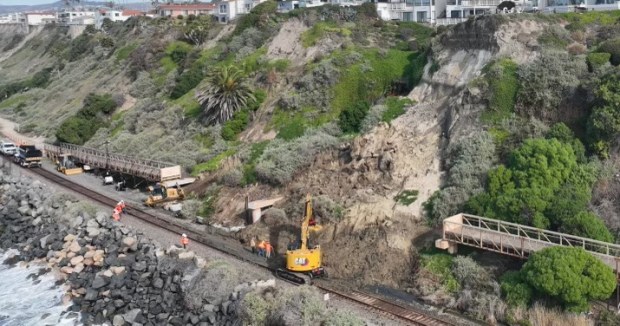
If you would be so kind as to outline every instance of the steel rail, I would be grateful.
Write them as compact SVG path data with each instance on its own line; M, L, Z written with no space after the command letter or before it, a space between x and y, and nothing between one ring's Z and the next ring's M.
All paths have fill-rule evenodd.
M345 299L365 306L415 325L428 326L456 326L456 324L393 302L364 293L355 291L345 292L324 285L313 284L318 288L328 293L336 295ZM203 235L180 226L165 219L159 218L139 208L127 206L126 214L133 216L155 226L178 234L186 233L190 239L235 259L250 263L275 273L273 268L251 260L245 259L235 248L225 247L223 249L221 244L216 244L211 240ZM86 197L109 207L113 207L117 204L116 200L108 197L69 180L56 173L40 168L30 170L30 171L54 183L81 194Z

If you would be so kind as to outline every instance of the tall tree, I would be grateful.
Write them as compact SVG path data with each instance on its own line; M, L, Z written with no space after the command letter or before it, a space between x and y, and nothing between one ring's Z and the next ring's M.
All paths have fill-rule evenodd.
M254 100L254 96L241 71L233 66L226 66L216 69L207 76L207 85L198 96L198 100L203 110L207 123L222 123L232 118L233 114L247 105L249 100Z

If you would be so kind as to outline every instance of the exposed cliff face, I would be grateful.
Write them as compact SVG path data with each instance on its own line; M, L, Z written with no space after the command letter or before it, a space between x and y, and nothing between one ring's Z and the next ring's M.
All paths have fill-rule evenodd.
M471 82L481 75L484 67L495 59L507 57L520 64L536 58L539 48L536 40L543 27L540 23L529 21L505 21L500 16L473 20L453 27L438 36L433 46L433 59L441 67L431 75L431 63L427 65L423 80L408 96L417 103L390 124L381 124L369 133L355 138L338 153L327 154L316 159L311 171L303 174L291 185L292 193L308 192L325 194L345 205L347 217L337 225L327 228L320 240L327 253L325 259L332 274L339 277L356 277L368 282L385 283L389 275L401 275L393 280L404 280L411 269L409 258L414 243L435 239L423 221L423 204L442 184L442 165L444 150L451 140L481 129L480 114L487 106L483 90ZM401 191L418 191L417 200L408 206L400 203L394 199ZM338 249L346 244L347 250Z

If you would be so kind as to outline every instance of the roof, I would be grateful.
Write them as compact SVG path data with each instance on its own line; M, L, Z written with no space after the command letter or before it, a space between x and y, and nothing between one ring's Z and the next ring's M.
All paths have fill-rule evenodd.
M166 4L158 6L158 9L163 10L211 10L215 8L215 4Z
M26 15L49 15L56 16L56 13L50 12L27 12L23 14Z
M144 12L137 10L123 10L122 12L122 16L140 16L144 15Z

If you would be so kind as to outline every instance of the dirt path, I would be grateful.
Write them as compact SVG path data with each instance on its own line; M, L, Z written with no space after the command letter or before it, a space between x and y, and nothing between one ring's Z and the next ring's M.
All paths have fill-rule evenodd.
M0 133L6 138L12 141L16 144L20 144L24 143L33 144L38 147L42 149L45 138L43 137L32 137L26 136L21 134L15 130L18 124L14 122L4 118L0 118Z

